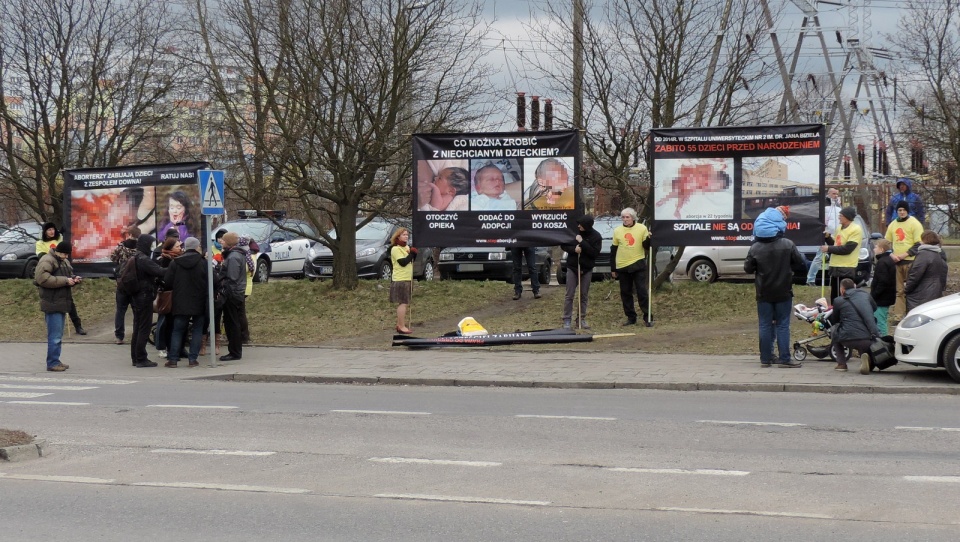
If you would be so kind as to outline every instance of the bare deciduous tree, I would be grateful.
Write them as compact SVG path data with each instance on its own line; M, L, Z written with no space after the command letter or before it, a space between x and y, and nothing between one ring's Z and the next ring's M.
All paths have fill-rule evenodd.
M114 166L135 161L151 161L153 141L166 135L157 130L171 110L165 99L178 82L179 69L176 60L169 53L183 31L167 4L141 0L8 0L0 3L0 134L0 183L25 213L35 219L59 221L63 211L61 170L65 168Z
M332 223L336 236L321 233L317 241L331 248L334 255L334 287L353 288L357 284L355 239L357 228L378 215L394 213L410 215L410 133L471 129L486 116L481 98L489 89L489 71L480 64L482 28L479 22L480 4L448 0L417 2L393 0L224 0L198 5L198 12L204 16L208 58L216 92L228 116L227 129L236 139L230 164L241 164L240 149L252 145L256 153L241 181L299 199L309 220L322 232ZM249 122L230 117L231 99L216 81L230 61L239 67L254 89L248 92L253 101ZM271 185L255 177L268 168L272 172Z
M957 169L960 162L960 4L954 0L906 0L903 7L905 15L900 20L898 32L890 38L895 44L901 55L901 71L915 75L916 84L908 84L902 91L910 107L906 111L907 118L900 130L907 138L922 144L930 164L931 175L926 183L914 183L913 188L923 196L927 204L936 203L948 204L947 217L954 229L960 226L960 210L956 204L960 188L960 176Z
M649 196L650 186L645 153L647 142L643 134L650 128L685 126L720 126L743 122L771 120L776 111L769 107L771 90L764 87L774 66L761 57L756 48L763 43L766 26L760 6L749 0L730 0L722 3L706 0L661 0L645 2L614 0L599 6L587 6L584 27L584 49L585 79L583 83L586 163L596 166L585 173L587 183L615 190L622 206L634 206L645 216L650 216ZM550 3L546 20L535 23L531 29L545 44L550 60L538 62L545 84L566 95L572 95L571 14L562 7ZM658 287L672 272L679 257L655 279Z

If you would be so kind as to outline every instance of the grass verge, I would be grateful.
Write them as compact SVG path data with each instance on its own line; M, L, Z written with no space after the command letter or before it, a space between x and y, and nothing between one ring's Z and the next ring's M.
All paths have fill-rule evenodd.
M33 436L19 430L0 429L0 447L14 446L28 444L33 441Z
M654 328L620 326L624 319L617 282L593 282L590 292L589 319L593 334L629 333L633 335L567 345L532 345L518 348L528 350L639 351L657 353L750 354L758 351L755 291L752 281L705 284L686 281L669 284L653 295ZM333 290L330 282L274 280L256 286L246 305L254 344L268 345L326 346L389 349L396 320L395 306L388 302L389 283L363 280L354 291ZM544 286L542 299L534 300L528 288L519 302L511 300L513 285L501 282L453 281L415 282L410 318L416 336L432 337L455 330L460 318L472 315L492 333L555 328L561 326L564 286ZM29 280L0 280L0 320L6 323L0 330L0 341L45 341L45 328L36 289ZM114 282L108 279L90 279L75 291L75 299L89 336L68 339L78 341L108 342L113 340ZM820 287L794 286L794 303L811 304L822 295ZM794 319L791 324L793 342L811 336L811 325ZM948 294L960 290L959 267L954 263L948 283Z

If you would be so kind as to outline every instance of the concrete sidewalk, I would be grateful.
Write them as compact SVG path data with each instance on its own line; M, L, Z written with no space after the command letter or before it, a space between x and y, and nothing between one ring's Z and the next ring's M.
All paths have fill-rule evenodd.
M960 384L953 382L945 371L901 365L867 376L858 374L859 362L852 360L850 373L835 372L833 362L816 360L809 355L801 369L762 368L753 356L710 356L683 354L644 354L621 352L524 351L521 347L452 348L372 350L247 346L242 360L209 367L209 357L202 358L200 367L188 368L184 359L176 369L165 368L153 347L147 349L152 360L161 363L157 368L139 369L131 365L128 345L64 342L62 360L71 367L64 373L45 372L45 343L0 343L0 379L5 375L29 375L63 379L86 377L125 379L169 378L182 379L206 378L241 381L347 383L450 386L492 386L577 388L818 392L823 393L895 393L960 394Z

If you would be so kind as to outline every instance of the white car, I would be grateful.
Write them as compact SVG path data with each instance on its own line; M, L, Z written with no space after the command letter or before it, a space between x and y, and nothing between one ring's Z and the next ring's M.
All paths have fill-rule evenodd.
M900 362L929 368L944 367L955 381L960 382L960 305L960 294L952 294L916 307L901 321L894 333L896 359Z

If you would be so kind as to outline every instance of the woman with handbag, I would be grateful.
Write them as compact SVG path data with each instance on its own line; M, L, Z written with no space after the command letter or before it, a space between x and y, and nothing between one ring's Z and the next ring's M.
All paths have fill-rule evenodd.
M155 345L161 358L167 357L172 329L172 319L168 319L172 301L170 288L160 281L157 297L154 304L154 312L158 314L155 335ZM157 263L165 270L169 267L173 260L183 254L182 242L176 235L166 237L160 248L160 252L156 259Z
M207 286L207 264L200 251L200 240L189 236L184 243L185 250L183 255L176 258L169 265L164 276L164 282L172 295L172 305L167 320L173 323L167 327L172 329L165 367L176 368L181 355L181 349L185 343L186 331L190 331L189 351L187 357L191 368L199 365L198 359L203 335L204 316L206 312Z

